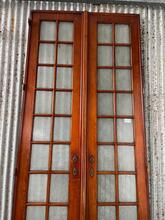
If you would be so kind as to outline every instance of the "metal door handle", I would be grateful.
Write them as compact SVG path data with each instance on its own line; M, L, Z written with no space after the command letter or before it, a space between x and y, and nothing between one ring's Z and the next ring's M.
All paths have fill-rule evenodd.
M95 162L95 159L93 155L89 155L89 163L92 164Z
M78 174L78 168L76 166L77 162L78 164L79 158L77 154L74 154L72 158L72 159L74 166L73 164L73 168L72 172L73 176L77 176Z
M92 178L94 175L94 168L92 167L91 166L89 170L89 174Z
M73 162L76 163L77 163L79 159L78 156L79 155L74 154L72 158Z
M73 175L73 176L77 176L78 174L78 170L75 166L73 169L73 173L72 171Z

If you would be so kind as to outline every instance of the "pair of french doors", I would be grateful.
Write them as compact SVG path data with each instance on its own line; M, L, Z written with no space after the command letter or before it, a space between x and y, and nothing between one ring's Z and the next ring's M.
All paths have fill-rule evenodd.
M146 180L145 159L144 132L141 92L141 78L139 29L139 17L134 15L93 13L51 12L32 12L31 31L29 41L28 61L23 123L18 163L13 218L15 220L148 220L147 184Z

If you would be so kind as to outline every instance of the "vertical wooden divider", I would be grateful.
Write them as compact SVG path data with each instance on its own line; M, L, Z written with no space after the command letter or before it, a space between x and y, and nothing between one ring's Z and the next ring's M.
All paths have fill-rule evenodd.
M97 17L95 16L90 16L89 21L89 46L90 50L89 52L88 81L88 99L87 126L87 143L88 159L93 156L93 162L88 160L87 165L87 175L88 189L87 193L88 203L88 218L86 219L93 220L97 220L97 88L96 90L97 82L96 78L97 76L97 66L96 68L97 60Z
M88 12L85 11L83 14L83 19L82 32L82 49L81 53L82 57L81 79L81 99L80 97L81 102L80 106L81 106L81 153L81 187L80 206L80 220L84 220L86 219L87 207L86 201L87 189L87 76L88 56Z

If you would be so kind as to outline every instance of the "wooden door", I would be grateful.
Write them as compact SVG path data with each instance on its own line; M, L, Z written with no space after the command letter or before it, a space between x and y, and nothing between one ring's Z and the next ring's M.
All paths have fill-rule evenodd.
M144 134L142 95L141 81L140 50L140 34L139 19L138 15L102 14L93 14L89 16L89 43L88 54L89 58L88 71L88 111L87 116L88 120L87 131L88 166L87 170L88 190L88 204L89 210L87 219L91 220L95 219L102 220L145 220L149 219L148 211L147 190L145 167L145 151Z
M13 216L13 220L149 220L148 211L146 172L145 163L145 152L141 80L139 17L134 15L92 13L54 12L32 12L31 33L29 43L29 50L24 114L17 175L15 202Z
M32 13L32 27L29 47L28 76L26 88L26 98L24 114L19 168L14 213L14 220L42 220L79 219L80 184L80 135L79 131L80 121L80 70L81 62L81 18L79 14L53 13L46 13Z

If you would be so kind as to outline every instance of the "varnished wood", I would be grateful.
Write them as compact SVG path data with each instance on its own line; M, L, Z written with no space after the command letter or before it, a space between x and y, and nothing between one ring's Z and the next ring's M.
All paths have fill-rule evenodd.
M115 171L97 171L97 174L111 174L115 175L115 201L114 205L116 206L116 220L119 220L119 206L124 204L119 202L118 175L135 175L137 178L136 190L137 194L137 202L131 205L137 205L138 211L138 220L149 220L148 196L147 185L147 180L145 160L144 123L142 104L141 74L140 49L139 17L136 15L102 14L92 13L89 17L89 40L89 59L88 74L89 72L88 81L88 107L88 131L87 129L88 137L87 141L88 143L88 151L94 155L97 164L97 145L114 145L115 165ZM124 172L118 171L118 145L123 146L135 146L136 170L132 172ZM117 136L117 117L124 118L129 118L134 119L133 122L135 138L134 143L118 143ZM113 118L114 126L114 142L97 142L96 138L97 134L96 118ZM114 111L114 115L108 116L97 116L96 105L96 93L103 93L101 92L107 93L108 92L113 94ZM118 116L116 110L116 93L124 93L133 94L134 98L134 115L126 116L127 115ZM88 219L90 220L97 219L97 184L96 173L94 177L88 176L88 196L89 210ZM133 91L117 91L115 83L116 79L115 69L128 69L132 70L133 80ZM113 90L106 91L98 90L96 88L96 83L97 69L112 69L113 81ZM115 34L114 27L116 23L119 24L128 24L130 28L131 43L126 45L117 45L115 42ZM112 66L97 66L97 45L112 46L113 59ZM132 49L130 66L116 66L115 61L115 46L130 46ZM97 23L112 23L113 42L109 44L99 43L96 42L97 38Z
M87 84L87 74L88 68L87 70L88 64L88 13L84 11L82 22L82 33L81 31L82 37L82 48L81 52L82 58L81 79L81 128L80 126L81 132L81 137L80 135L81 141L81 189L80 208L80 212L79 219L81 220L85 220L87 215L87 202L86 204L87 198L86 200L87 192L87 178L86 174L87 170L87 95L88 91Z
M88 121L87 128L87 138L88 158L90 154L91 155L93 156L95 160L93 164L89 163L89 161L88 160L87 172L87 176L88 188L87 194L88 214L87 219L89 220L93 220L93 219L97 220L97 98L96 94L97 86L97 77L96 79L97 73L97 17L95 17L89 16L89 47L88 54L89 58L88 69L88 100L87 123ZM94 170L94 176L91 177L89 172L92 167Z
M46 211L45 220L49 220L49 206L55 206L68 207L68 220L97 220L97 206L114 206L116 209L116 220L119 220L119 206L138 206L138 220L149 220L148 195L145 150L144 123L142 100L141 65L140 46L140 30L139 17L136 15L95 13L81 12L68 12L36 11L32 13L32 28L29 47L28 66L27 70L28 76L27 80L24 115L20 148L18 168L18 180L16 185L15 202L13 213L13 220L24 220L26 215L26 206L46 206ZM58 31L58 22L63 21L74 21L74 41L59 41L58 38L54 41L44 41L39 39L39 26L41 20L52 21L57 21L57 33ZM57 64L57 59L58 47L55 47L56 60L54 64L48 64L38 63L38 52L40 43L57 44L72 44L74 49L73 54L74 59L72 64ZM46 202L27 202L28 182L29 174L48 174L48 179ZM55 203L50 202L50 186L52 174L69 174L69 201L66 203L55 202ZM118 175L135 175L137 188L137 202L119 202ZM97 202L97 175L115 175L115 202ZM48 170L30 170L31 144L45 144L49 145L49 157ZM54 144L61 144L70 145L70 159L69 170L51 170L52 164L52 152ZM32 135L33 117L51 117L51 130L50 141L35 141L31 140ZM99 171L97 167L97 151L99 145L110 145L114 146L115 164L113 171ZM53 135L54 121L55 117L68 117L72 119L71 141L53 141ZM118 146L134 146L136 167L135 171L118 171ZM52 114L34 114L35 95L37 91L51 91L53 97ZM133 119L134 132L135 140L131 143L117 141L117 118L126 118ZM97 118L112 118L114 127L114 142L98 142L97 137ZM55 95L57 91L60 92L72 92L73 96L72 103L72 114L55 114ZM118 93L132 94L134 98L134 115L117 115L116 106L116 97ZM40 66L54 67L54 88L36 88L37 68ZM56 75L58 67L72 68L73 76L73 87L70 89L56 89ZM113 96L113 115L97 115L97 93L111 93ZM116 69L127 69L131 70L133 85L132 90L117 90L116 85ZM112 69L113 90L97 90L97 69ZM115 61L115 46L128 46L132 49L130 66L116 66ZM97 43L97 23L112 23L113 40L109 43ZM97 46L112 46L112 66L97 66ZM115 43L115 24L124 24L130 25L131 34L131 43ZM78 155L78 162L73 162L73 155ZM74 167L78 170L78 174L74 177L73 172ZM95 160L90 160L91 155Z
M69 190L68 213L68 219L78 219L80 211L79 212L80 196L80 172L77 177L73 177L71 170L72 170L72 161L70 160L70 169L68 172L62 171L51 171L52 157L52 148L53 144L70 144L70 158L73 153L77 152L80 159L80 141L79 137L80 107L80 62L81 54L80 56L81 49L80 51L81 46L79 42L81 42L81 16L77 14L76 18L73 14L66 14L61 13L57 14L53 13L52 15L57 22L58 19L68 21L73 21L75 27L74 30L74 49L73 53L74 59L74 63L70 65L56 65L57 61L56 59L55 64L51 65L47 64L37 64L38 55L39 40L39 28L40 20L49 20L50 16L49 14L42 13L38 13L34 12L32 18L32 29L30 46L29 65L28 73L27 90L24 118L23 124L22 139L20 147L20 159L18 179L18 183L16 187L15 210L13 217L14 220L24 220L26 215L27 196L28 188L28 178L30 173L33 174L44 173L44 171L29 171L30 167L31 143L36 143L49 144L49 161L47 174L48 174L47 190L46 203L45 202L46 210L46 214L45 219L48 220L49 216L49 205L51 174L68 173L69 177ZM35 74L38 66L51 66L55 68L54 76L56 79L56 67L73 67L73 87L70 91L73 93L72 104L72 115L40 114L34 114L33 109L34 104L35 100L35 92L36 90L35 85L37 74ZM51 126L52 129L54 125L54 117L72 117L72 124L71 135L72 139L68 142L62 141L53 141L53 132L51 132L51 137L49 142L35 141L31 141L33 121L33 116L44 117L51 117L52 121ZM55 92L59 89L52 89L54 103L55 101ZM78 168L80 171L80 160L79 158ZM64 89L58 91L69 91ZM56 56L57 54L57 48L56 50ZM54 80L54 86L56 84ZM54 105L51 106L54 108ZM44 91L43 89L40 90Z
M147 171L146 162L147 164L146 155L145 141L144 120L143 100L142 96L143 92L142 91L142 75L141 71L140 38L140 21L139 16L135 16L137 17L131 20L131 24L132 46L132 53L133 75L134 97L134 108L135 120L134 124L135 136L135 158L136 162L137 178L137 186L138 204L139 202L138 211L138 219L143 220L149 220L149 213L148 192L147 175Z

